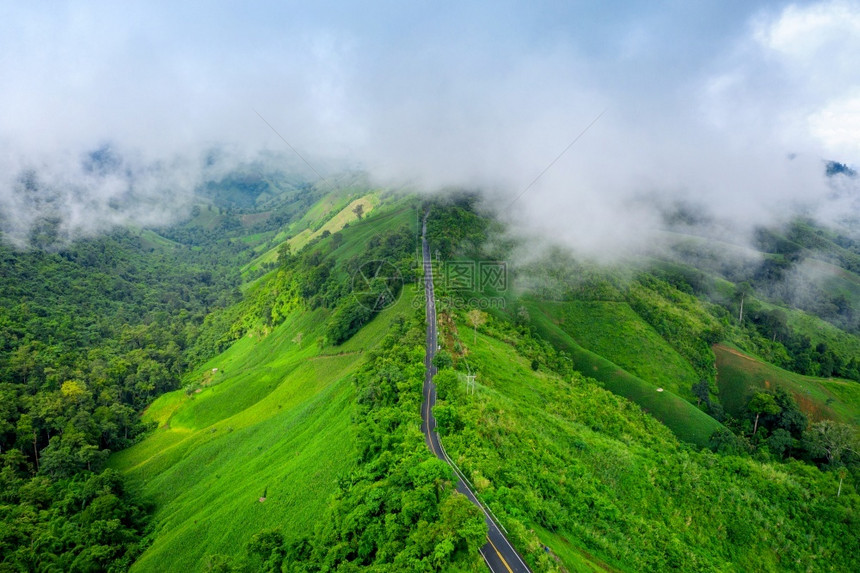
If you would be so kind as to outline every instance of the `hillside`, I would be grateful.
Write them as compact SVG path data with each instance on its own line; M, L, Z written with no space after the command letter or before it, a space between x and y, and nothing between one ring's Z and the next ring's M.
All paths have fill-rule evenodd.
M690 389L698 380L698 376L691 366L646 322L624 301L573 301L560 303L548 302L541 303L540 308L547 315L579 345L613 362L629 373L677 395L691 398Z
M365 353L375 348L394 317L409 303L404 296L399 305L387 310L340 348L318 347L316 340L322 333L327 314L322 310L292 313L266 337L246 337L183 378L187 389L165 394L148 408L143 420L158 422L158 429L140 443L113 456L108 465L128 475L157 504L154 516L155 535L153 544L134 565L134 571L195 570L212 554L238 555L256 531L278 523L286 537L298 537L318 521L337 485L337 479L356 463L355 436L351 424L354 390L350 382Z
M235 176L200 195L199 208L175 228L128 230L56 253L0 251L10 270L4 300L33 293L1 310L4 401L3 456L0 547L7 567L107 568L110 563L137 571L381 570L480 571L487 528L477 508L455 490L452 469L432 455L420 430L425 331L417 223L429 208L427 235L434 253L439 337L436 418L442 443L533 571L731 570L852 571L859 567L857 458L851 440L860 419L860 383L835 375L854 372L858 339L845 322L775 296L781 287L757 271L695 264L695 259L601 266L555 251L524 266L499 266L518 245L469 193L427 200L352 187L329 192L276 177ZM50 552L32 556L25 539L48 543L59 522L77 523ZM497 281L477 273L468 289L459 284L454 270L483 268L510 272ZM124 515L111 536L95 534L109 526L113 496ZM842 283L826 282L851 303L855 293ZM849 254L833 250L826 271Z
M640 378L626 371L620 366L596 353L581 347L567 332L563 321L564 314L552 315L555 305L544 303L530 313L539 334L569 355L574 368L599 381L607 389L638 404L646 411L675 432L680 438L700 446L706 446L711 436L722 425L677 394L680 387L676 384L658 391L661 386L657 383ZM638 364L656 364L654 355L640 354L641 348L637 346L632 353L628 348L627 360ZM612 354L621 355L623 348L612 347ZM640 341L628 340L632 344ZM562 323L555 325L555 319ZM676 392L671 391L674 385Z
M463 381L449 389L437 412L446 448L507 527L526 546L544 543L568 570L712 570L801 571L820 568L842 571L855 570L860 540L854 530L860 498L853 489L849 497L836 498L837 478L799 463L777 464L694 451L681 445L672 433L635 405L601 389L596 382L577 373L558 375L557 356L502 322L489 320L473 342L471 327L461 314L454 324L443 322L466 353L470 370L477 375L477 392L470 394ZM541 366L536 370L530 364L536 357Z
M860 384L853 381L830 378L817 378L801 375L781 369L726 345L716 345L714 349L718 374L718 382L723 405L728 413L739 417L752 394L757 390L772 390L778 387L783 388L791 393L802 410L813 420L830 419L860 425Z

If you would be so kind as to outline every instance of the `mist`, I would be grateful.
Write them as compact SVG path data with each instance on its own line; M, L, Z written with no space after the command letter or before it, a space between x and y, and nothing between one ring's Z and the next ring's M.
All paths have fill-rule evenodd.
M166 225L187 213L198 185L260 158L289 157L282 136L325 177L349 168L366 171L376 183L430 192L451 186L482 190L487 203L517 233L565 244L578 253L605 261L659 241L667 211L681 205L697 210L710 229L742 244L759 225L778 225L800 212L840 226L860 214L860 193L855 179L824 177L826 160L857 166L860 149L860 4L853 2L704 2L689 6L676 3L443 3L266 3L249 7L227 1L198 3L134 2L113 6L93 2L69 3L49 10L4 4L0 12L0 223L5 238L21 242L40 220L55 219L63 237L87 236L119 225Z

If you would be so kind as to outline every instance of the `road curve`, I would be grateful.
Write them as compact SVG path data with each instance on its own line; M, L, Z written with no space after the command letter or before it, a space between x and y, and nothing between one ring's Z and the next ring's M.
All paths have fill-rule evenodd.
M500 526L467 485L467 481L447 455L436 431L436 423L432 410L436 400L436 392L433 376L437 373L432 361L437 349L437 327L432 262L426 236L427 218L429 211L424 217L422 225L422 244L426 308L427 330L425 364L425 374L421 414L422 418L422 431L428 446L435 456L451 466L457 478L456 489L483 511L488 528L487 543L479 550L492 573L530 573L529 568L507 539Z

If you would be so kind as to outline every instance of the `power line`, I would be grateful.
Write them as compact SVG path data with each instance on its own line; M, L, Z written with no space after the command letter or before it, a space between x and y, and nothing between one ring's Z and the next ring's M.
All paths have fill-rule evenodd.
M512 200L504 210L508 209L528 191L532 188L535 184L561 157L565 155L570 148L589 131L592 126L606 113L607 109L604 109L560 152L531 182L531 183Z
M316 170L310 162L277 131L255 108L254 111L258 116L292 151L316 174L330 189L334 190L334 187L329 183L325 177Z

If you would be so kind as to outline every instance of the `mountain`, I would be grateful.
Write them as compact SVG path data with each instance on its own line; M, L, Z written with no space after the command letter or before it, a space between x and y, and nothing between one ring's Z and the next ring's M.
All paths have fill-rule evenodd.
M801 217L784 228L760 229L753 245L732 245L667 218L665 248L610 265L582 261L560 246L521 262L521 243L468 192L422 198L371 187L361 175L313 185L283 172L246 169L199 188L186 219L169 226L115 229L105 236L24 250L4 245L0 317L1 570L261 571L406 570L478 571L487 568L480 552L488 537L484 514L454 487L464 479L532 571L745 570L860 570L857 424L860 419L859 245L850 233ZM418 230L425 214L433 265L436 316L436 429L453 467L433 456L421 431L426 331ZM91 158L92 170L117 169L107 149Z

